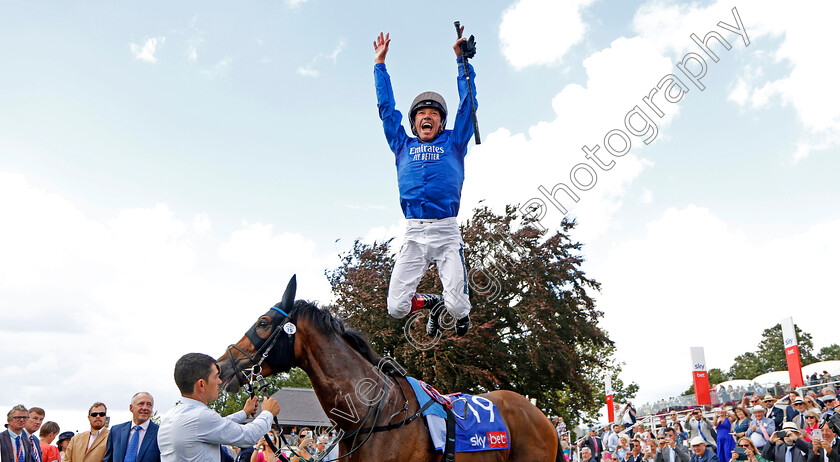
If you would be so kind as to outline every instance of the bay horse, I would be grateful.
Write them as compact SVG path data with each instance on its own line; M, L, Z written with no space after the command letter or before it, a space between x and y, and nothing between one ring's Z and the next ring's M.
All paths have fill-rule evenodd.
M323 410L344 436L339 443L340 457L345 461L418 462L441 462L445 455L435 450L428 430L419 414L420 406L400 366L393 361L386 361L377 355L361 332L345 327L344 322L327 311L302 300L295 301L296 282L293 276L281 301L260 317L240 341L230 347L218 361L225 390L234 393L259 375L266 376L299 367L307 373ZM542 412L524 397L512 391L499 390L479 395L493 402L508 428L509 449L476 452L456 453L455 462L489 462L524 461L555 462L564 460L553 425Z

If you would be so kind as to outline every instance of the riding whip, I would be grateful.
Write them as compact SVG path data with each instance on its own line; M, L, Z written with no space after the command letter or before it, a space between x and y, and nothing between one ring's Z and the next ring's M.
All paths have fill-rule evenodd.
M462 65L466 78L469 95L472 119L474 129L475 141L476 145L481 144L478 124L475 106L474 105L474 97L467 64L468 64L468 58L474 57L476 50L474 36L471 35L467 41L461 43L461 48L462 52L461 56L462 60ZM461 26L459 21L454 21L454 23L459 40L462 36Z

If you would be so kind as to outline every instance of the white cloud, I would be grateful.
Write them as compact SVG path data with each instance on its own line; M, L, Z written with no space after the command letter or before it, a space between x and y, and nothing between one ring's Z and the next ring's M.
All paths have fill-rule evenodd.
M191 31L191 36L187 42L188 49L187 54L188 61L192 62L196 62L198 58L198 50L204 41L204 36L205 32L198 27L198 15L194 15L190 22L189 27Z
M619 359L627 361L623 374L639 384L645 399L660 399L667 388L673 394L690 386L691 365L688 352L690 346L705 346L708 367L728 368L737 354L754 349L764 329L790 315L800 327L814 335L815 341L824 345L834 341L832 326L809 314L833 297L835 263L840 256L840 243L836 238L840 230L840 216L782 237L762 238L734 228L705 208L692 205L680 209L670 208L660 217L647 224L644 235L622 243L589 269L605 285L597 303L605 312L604 325L617 343ZM669 365L685 374L650 375L650 361L642 360L650 351L651 341L657 346L656 363Z
M219 77L223 77L227 75L233 61L233 57L227 56L221 60L215 65L212 68L208 69L201 70L201 73L211 79Z
M63 418L62 427L84 430L84 414L63 413L62 409L84 409L97 399L124 411L131 395L142 388L154 394L159 412L168 410L178 397L170 375L160 371L172 366L179 356L191 350L220 355L266 307L278 301L291 274L298 273L300 298L330 301L331 295L323 270L339 266L333 249L323 253L313 242L296 234L274 233L272 224L248 224L226 236L215 236L209 215L201 213L186 221L164 204L144 208L124 209L107 218L92 218L64 197L29 183L23 175L0 172L0 214L7 226L0 226L0 306L5 316L0 326L0 356L6 358L0 370L0 395L16 402L36 403ZM36 375L43 384L62 383L59 388L36 385L18 386ZM108 366L107 387L101 387L103 364ZM22 345L26 345L27 355L20 355ZM16 403L0 400L7 408Z
M340 38L334 50L328 54L319 54L314 57L310 63L304 66L300 66L297 70L297 74L307 77L312 77L316 78L320 76L320 71L315 68L318 62L324 59L331 60L334 66L337 62L337 57L344 49L346 45L346 39Z
M757 110L764 109L772 102L793 106L805 129L792 158L795 162L806 157L812 152L840 146L840 92L830 90L834 85L834 71L825 55L826 32L834 29L834 18L840 16L840 3L829 0L819 1L809 4L809 11L819 11L819 14L799 14L791 9L789 3L778 0L746 0L735 5L751 42L745 55L750 63L741 70L741 76L730 92L730 100L742 106ZM707 32L714 29L722 31L714 26L719 20L735 26L731 3L719 1L700 8L696 4L677 5L670 1L656 1L648 3L640 8L634 20L635 29L643 36L649 38L661 48L680 53L688 46L696 48L687 38L687 31L695 32L701 39ZM735 47L745 47L742 39L733 33L723 33L724 37ZM761 72L773 68L783 69L780 76L778 72ZM715 41L713 48L726 53Z
M310 63L310 65L302 66L297 69L297 73L303 76L316 78L320 75L319 71L312 68L313 63Z
M571 47L582 39L587 28L581 17L581 10L590 4L593 0L578 0L561 2L550 0L520 0L504 12L500 26L499 35L503 53L510 64L517 68L521 68L532 65L549 64L561 60Z
M523 203L533 198L540 198L548 208L543 224L547 227L558 226L562 215L537 188L541 186L550 191L559 183L571 185L570 171L578 164L588 162L597 176L594 186L588 191L578 191L579 203L566 200L564 206L581 221L576 236L587 243L611 227L611 218L621 205L628 186L651 162L638 157L644 146L642 138L631 135L631 152L621 157L615 157L606 152L603 140L612 129L626 130L624 117L635 105L643 105L641 100L664 76L672 71L672 61L654 50L646 40L639 38L621 38L614 41L609 48L593 54L583 62L587 77L585 86L570 84L554 97L552 103L556 115L554 121L538 123L529 129L528 137L501 129L486 136L481 145L472 148L467 160L462 210L471 210L483 198L491 208L501 209L504 204ZM660 132L679 111L679 104L664 103L662 107L664 118L652 117ZM615 163L609 170L603 170L587 159L581 148L585 145L589 147L601 146L596 154L604 164ZM578 171L583 182L588 179L584 171ZM564 192L557 192L557 198L564 196Z
M343 51L346 45L346 39L341 38L335 48L327 57L329 59L335 64L337 60L338 55Z
M290 7L292 8L296 8L300 6L309 1L310 0L286 0L286 4Z
M273 234L274 225L257 223L251 224L243 222L243 229L232 233L230 240L220 246L219 251L223 260L254 269L264 269L275 268L287 265L289 261L298 261L311 258L316 246L314 242L296 233L289 233Z
M155 55L158 50L165 42L166 37L162 36L163 37L155 37L147 39L144 44L141 46L131 42L130 48L135 59L151 63L156 63L157 59Z

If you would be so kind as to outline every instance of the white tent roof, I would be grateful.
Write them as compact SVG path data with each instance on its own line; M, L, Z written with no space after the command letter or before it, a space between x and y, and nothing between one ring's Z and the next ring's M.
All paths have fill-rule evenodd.
M762 374L754 378L753 381L763 384L774 384L778 382L782 384L790 384L790 379L788 371L775 371Z
M840 375L840 361L834 360L832 361L824 361L815 363L802 367L803 374L807 377L808 376L815 372L819 375L821 375L823 371L827 371L833 376Z

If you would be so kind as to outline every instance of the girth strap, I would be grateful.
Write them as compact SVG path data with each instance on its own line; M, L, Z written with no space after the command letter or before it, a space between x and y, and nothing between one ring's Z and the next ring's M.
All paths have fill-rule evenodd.
M444 460L447 462L454 462L455 452L456 430L456 416L452 410L444 406L447 416L446 421L446 440L444 450Z

